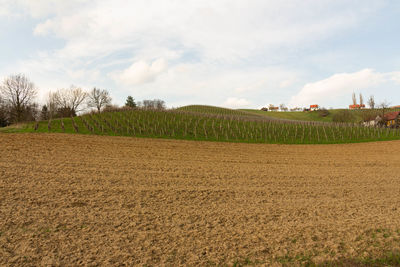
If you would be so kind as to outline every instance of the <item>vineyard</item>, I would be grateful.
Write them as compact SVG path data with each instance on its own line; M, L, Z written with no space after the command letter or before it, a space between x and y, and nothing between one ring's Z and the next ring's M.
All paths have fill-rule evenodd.
M219 107L204 105L190 105L182 107L181 107L176 110L186 112L197 114L210 114L222 116L231 116L260 117L260 114L255 114L251 112L249 112L245 110L237 110Z
M86 114L78 117L36 122L18 130L20 132L59 132L119 136L128 136L196 140L257 143L300 144L316 144L347 143L392 140L400 139L400 130L396 129L364 127L357 124L348 124L313 122L302 122L278 120L272 120L262 116L250 115L241 111L210 107L197 110L193 108L167 111L147 110L131 110Z
M343 111L349 111L352 116L351 122L356 123L362 122L366 119L374 118L379 115L382 116L382 109L356 109L352 110L346 109L329 109L327 116L321 116L319 111L310 111L306 112L300 111L278 112L270 111L266 112L266 111L251 109L242 109L237 111L245 112L248 114L256 115L266 117L270 119L290 120L303 121L328 122L332 122L335 115ZM400 111L400 108L389 108L384 111L387 112Z

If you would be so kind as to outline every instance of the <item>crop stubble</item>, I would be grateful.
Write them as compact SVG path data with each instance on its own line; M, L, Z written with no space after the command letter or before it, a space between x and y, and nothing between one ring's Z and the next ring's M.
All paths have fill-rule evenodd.
M399 249L400 210L400 153L400 141L339 145L273 145L205 142L57 134L0 134L0 265L46 265L105 264L176 265L233 264L236 260L244 259L261 264L278 264L309 259L318 263L332 260L380 255L383 251Z

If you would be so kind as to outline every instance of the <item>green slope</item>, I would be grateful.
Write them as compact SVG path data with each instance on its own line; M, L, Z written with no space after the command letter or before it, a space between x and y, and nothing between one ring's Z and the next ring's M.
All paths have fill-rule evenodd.
M328 122L332 122L334 115L344 110L345 109L332 109L328 110L329 114L328 116L324 117L320 115L319 111L313 111L305 112L301 111L297 112L277 112L265 111L250 109L241 109L241 111L270 118L303 121ZM354 117L354 119L350 122L357 123L362 122L366 117L370 118L382 114L382 110L376 109L373 110L369 109L365 109L361 110L350 110ZM389 109L384 112L400 111L400 109Z
M317 111L309 112L274 112L258 110L248 109L241 109L241 111L242 111L267 117L270 117L278 119L296 120L303 121L311 121L328 122L332 122L332 120L333 114L337 112L339 110L330 110L330 114L328 116L324 117L320 116L318 112Z
M193 140L260 143L297 144L323 144L394 140L400 139L400 130L394 129L361 127L344 124L309 122L301 122L255 119L261 117L257 115L252 117L247 115L247 111L233 111L234 115L240 113L246 115L220 116L215 116L215 112L210 114L190 112L180 110L166 111L142 110L131 110L127 111L106 112L99 114L88 114L73 118L68 118L37 122L15 127L2 128L1 132L60 133L60 132L85 134L163 138ZM218 111L226 112L228 111L219 109Z
M219 107L214 106L202 105L190 105L182 107L181 107L177 109L179 111L195 113L202 114L210 114L224 116L253 116L260 117L260 115L252 112L248 112L243 110L238 110Z

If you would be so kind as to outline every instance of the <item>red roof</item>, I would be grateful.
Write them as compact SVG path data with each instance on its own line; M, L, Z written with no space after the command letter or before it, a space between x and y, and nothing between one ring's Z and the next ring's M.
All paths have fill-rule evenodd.
M349 105L349 108L352 109L365 108L365 105L363 104L361 105L358 104L354 105Z
M349 105L350 110L351 109L360 108L360 105L356 104L357 105Z
M384 118L387 120L394 120L399 116L400 112L396 111L398 112L394 112L386 113L384 116Z
M318 105L310 105L310 108L318 108Z

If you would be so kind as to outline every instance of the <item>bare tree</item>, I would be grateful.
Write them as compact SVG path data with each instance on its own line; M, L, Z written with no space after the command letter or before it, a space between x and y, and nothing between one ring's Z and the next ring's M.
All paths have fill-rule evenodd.
M289 109L285 106L286 105L282 103L282 104L279 105L281 111L286 111Z
M357 105L357 102L356 95L353 91L352 97L353 105Z
M165 103L165 101L159 99L155 99L157 100L153 100L155 101L155 105L156 109L160 110L164 110L166 108Z
M373 95L371 95L368 100L369 101L367 101L370 108L373 109L375 108L375 100Z
M77 113L85 109L82 105L86 99L87 97L87 93L80 88L78 87L72 86L68 89L62 89L58 90L55 94L55 102L58 108L58 110L64 110L63 115L73 116ZM66 113L70 113L71 114L66 114ZM70 111L68 112L65 111Z
M138 102L138 106L145 109L154 109L163 110L167 107L165 107L165 102L163 100L157 99L153 99L155 100L143 100L142 102Z
M0 127L4 127L9 125L9 113L8 111L9 109L6 103L2 100L1 95L0 97Z
M360 92L359 97L359 99L360 103L359 101L360 105L360 108L362 108L364 104L364 102L362 94Z
M390 103L386 100L384 100L384 101L380 103L378 107L381 109L382 113L382 118L384 119L385 114L388 109L389 109Z
M27 108L33 104L33 101L37 94L37 90L35 86L25 75L21 74L15 74L17 75L12 75L5 79L2 86L0 87L0 91L3 96L4 100L9 104L10 108L10 112L12 117L15 122L21 122L24 118L24 113L26 113Z
M109 93L107 90L103 89L99 89L95 87L89 92L88 97L88 101L87 103L88 107L93 107L97 108L97 109L100 114L101 109L107 105L111 103L112 99L109 95Z
M50 119L55 118L59 108L58 103L58 98L57 93L51 92L50 91L47 95L46 105L48 110L48 116Z

